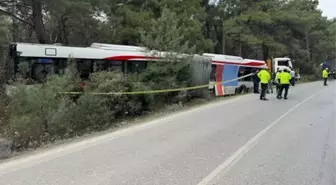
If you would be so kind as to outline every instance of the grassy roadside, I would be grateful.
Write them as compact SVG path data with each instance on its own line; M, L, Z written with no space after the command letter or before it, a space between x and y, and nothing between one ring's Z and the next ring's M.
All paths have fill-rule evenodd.
M79 136L74 137L65 139L59 139L52 142L46 143L36 148L29 148L25 150L21 151L13 151L12 155L8 158L2 161L3 162L17 158L38 153L58 147L64 145L79 142L88 139L103 135L112 133L120 130L129 128L138 125L145 124L149 122L157 119L161 119L181 112L206 106L210 104L214 104L247 95L252 93L243 93L245 94L234 95L222 97L211 97L207 99L194 99L184 104L185 105L179 104L174 104L167 106L163 106L154 111L142 116L135 117L131 117L124 119L120 119L117 124L112 127L106 129L101 131L92 131Z
M317 76L315 75L302 75L300 80L295 82L297 83L296 84L310 83L311 82L317 81L319 80Z
M127 117L122 119L115 120L115 124L111 124L111 126L103 129L97 130L88 130L84 133L78 136L71 137L69 138L57 139L51 142L47 142L37 147L28 148L22 151L13 151L12 156L10 157L20 156L26 153L30 153L35 151L38 152L42 150L73 142L80 141L84 139L90 138L110 133L136 125L142 124L158 119L162 118L167 117L176 113L181 112L188 110L193 109L210 104L228 100L249 94L251 93L247 93L243 94L236 95L223 97L216 97L212 96L206 99L201 98L197 99L193 99L183 104L158 105L154 110L155 111L147 112L140 116ZM299 84L311 82L308 78L303 78Z
M223 101L225 101L247 95L252 93L243 93L245 94L231 95L233 96L218 97L212 96L206 99L200 98L191 100L183 104L160 105L156 107L155 111L147 112L143 115L139 116L128 117L114 121L117 122L109 127L105 128L101 130L89 130L85 133L81 135L69 138L61 139L57 139L52 142L43 143L43 144L37 147L33 148L28 148L22 151L13 151L11 158L24 155L33 153L38 152L56 147L61 145L68 144L95 137L106 134L112 133L119 130L128 128L133 126L142 124L147 123L154 120L159 119L170 116L174 114L208 105L213 103L217 103ZM298 84L309 83L311 78L302 77L304 78L297 83ZM275 87L273 90L275 91Z

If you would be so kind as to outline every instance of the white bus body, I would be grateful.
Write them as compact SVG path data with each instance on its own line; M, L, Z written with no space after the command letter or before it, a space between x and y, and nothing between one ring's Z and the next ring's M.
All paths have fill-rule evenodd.
M125 72L128 70L133 70L143 68L146 66L146 62L149 61L168 60L168 52L150 51L143 47L134 46L112 45L108 44L94 43L89 47L75 47L54 45L25 43L12 43L10 46L10 53L11 57L14 61L14 73L18 73L18 67L20 63L25 62L29 63L29 67L31 68L32 78L39 81L42 77L37 74L44 70L47 74L54 73L59 73L65 68L67 60L70 58L76 61L79 70L83 75L81 76L88 76L93 70L93 65L97 66L101 70L108 68ZM179 57L183 55L177 55L174 57Z

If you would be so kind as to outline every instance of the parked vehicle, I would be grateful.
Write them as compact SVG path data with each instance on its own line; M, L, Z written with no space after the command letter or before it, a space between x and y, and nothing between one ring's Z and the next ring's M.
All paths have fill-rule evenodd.
M323 69L328 68L329 70L329 78L332 79L336 79L336 57L331 58L327 59L326 58L325 62L321 63L322 70Z

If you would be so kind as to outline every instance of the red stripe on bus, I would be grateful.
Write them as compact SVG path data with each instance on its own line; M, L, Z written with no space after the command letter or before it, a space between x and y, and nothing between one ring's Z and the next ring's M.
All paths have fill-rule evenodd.
M223 92L222 83L218 83L218 82L222 82L223 81L222 77L223 71L223 67L225 66L219 65L216 68L216 89L218 93L217 95L219 96L223 96Z
M128 55L125 55L121 56L115 56L104 58L106 60L122 61L125 61L135 59L160 59L160 57L146 56L134 56Z
M216 61L214 60L212 61L213 63L226 64L238 65L245 66L262 66L266 64L264 63L256 62L240 63L231 62L223 61Z

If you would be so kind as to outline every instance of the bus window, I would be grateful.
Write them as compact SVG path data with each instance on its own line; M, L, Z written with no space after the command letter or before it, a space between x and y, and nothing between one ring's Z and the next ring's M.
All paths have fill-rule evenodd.
M94 63L94 68L93 72L106 71L104 70L113 71L118 71L123 72L124 66L124 62L122 61L111 61L99 60L95 60Z
M239 70L238 74L238 78L252 73L256 70L255 68L247 67L240 67ZM240 81L252 81L252 76L250 76L237 80Z
M216 71L217 65L212 65L210 76L210 81L216 81Z
M122 72L123 70L123 61L108 61L107 64L107 70L111 71L115 71Z
M93 72L95 72L104 71L106 66L106 61L102 60L95 60L94 62L93 69L94 67Z
M63 75L65 72L65 70L67 66L67 59L53 59L55 68L55 72L56 74Z
M14 74L18 74L25 79L31 78L34 79L32 75L33 71L33 67L35 63L38 63L38 59L34 58L27 58L22 57L18 58L17 72Z
M77 61L77 69L80 74L80 77L86 79L88 79L90 75L90 74L92 71L92 61L90 60L81 60Z
M34 63L32 66L32 74L31 76L34 81L41 82L46 79L47 76L50 75L54 74L54 65L51 63Z
M139 73L145 70L147 65L146 61L128 61L127 64L127 68L128 72L133 73Z

